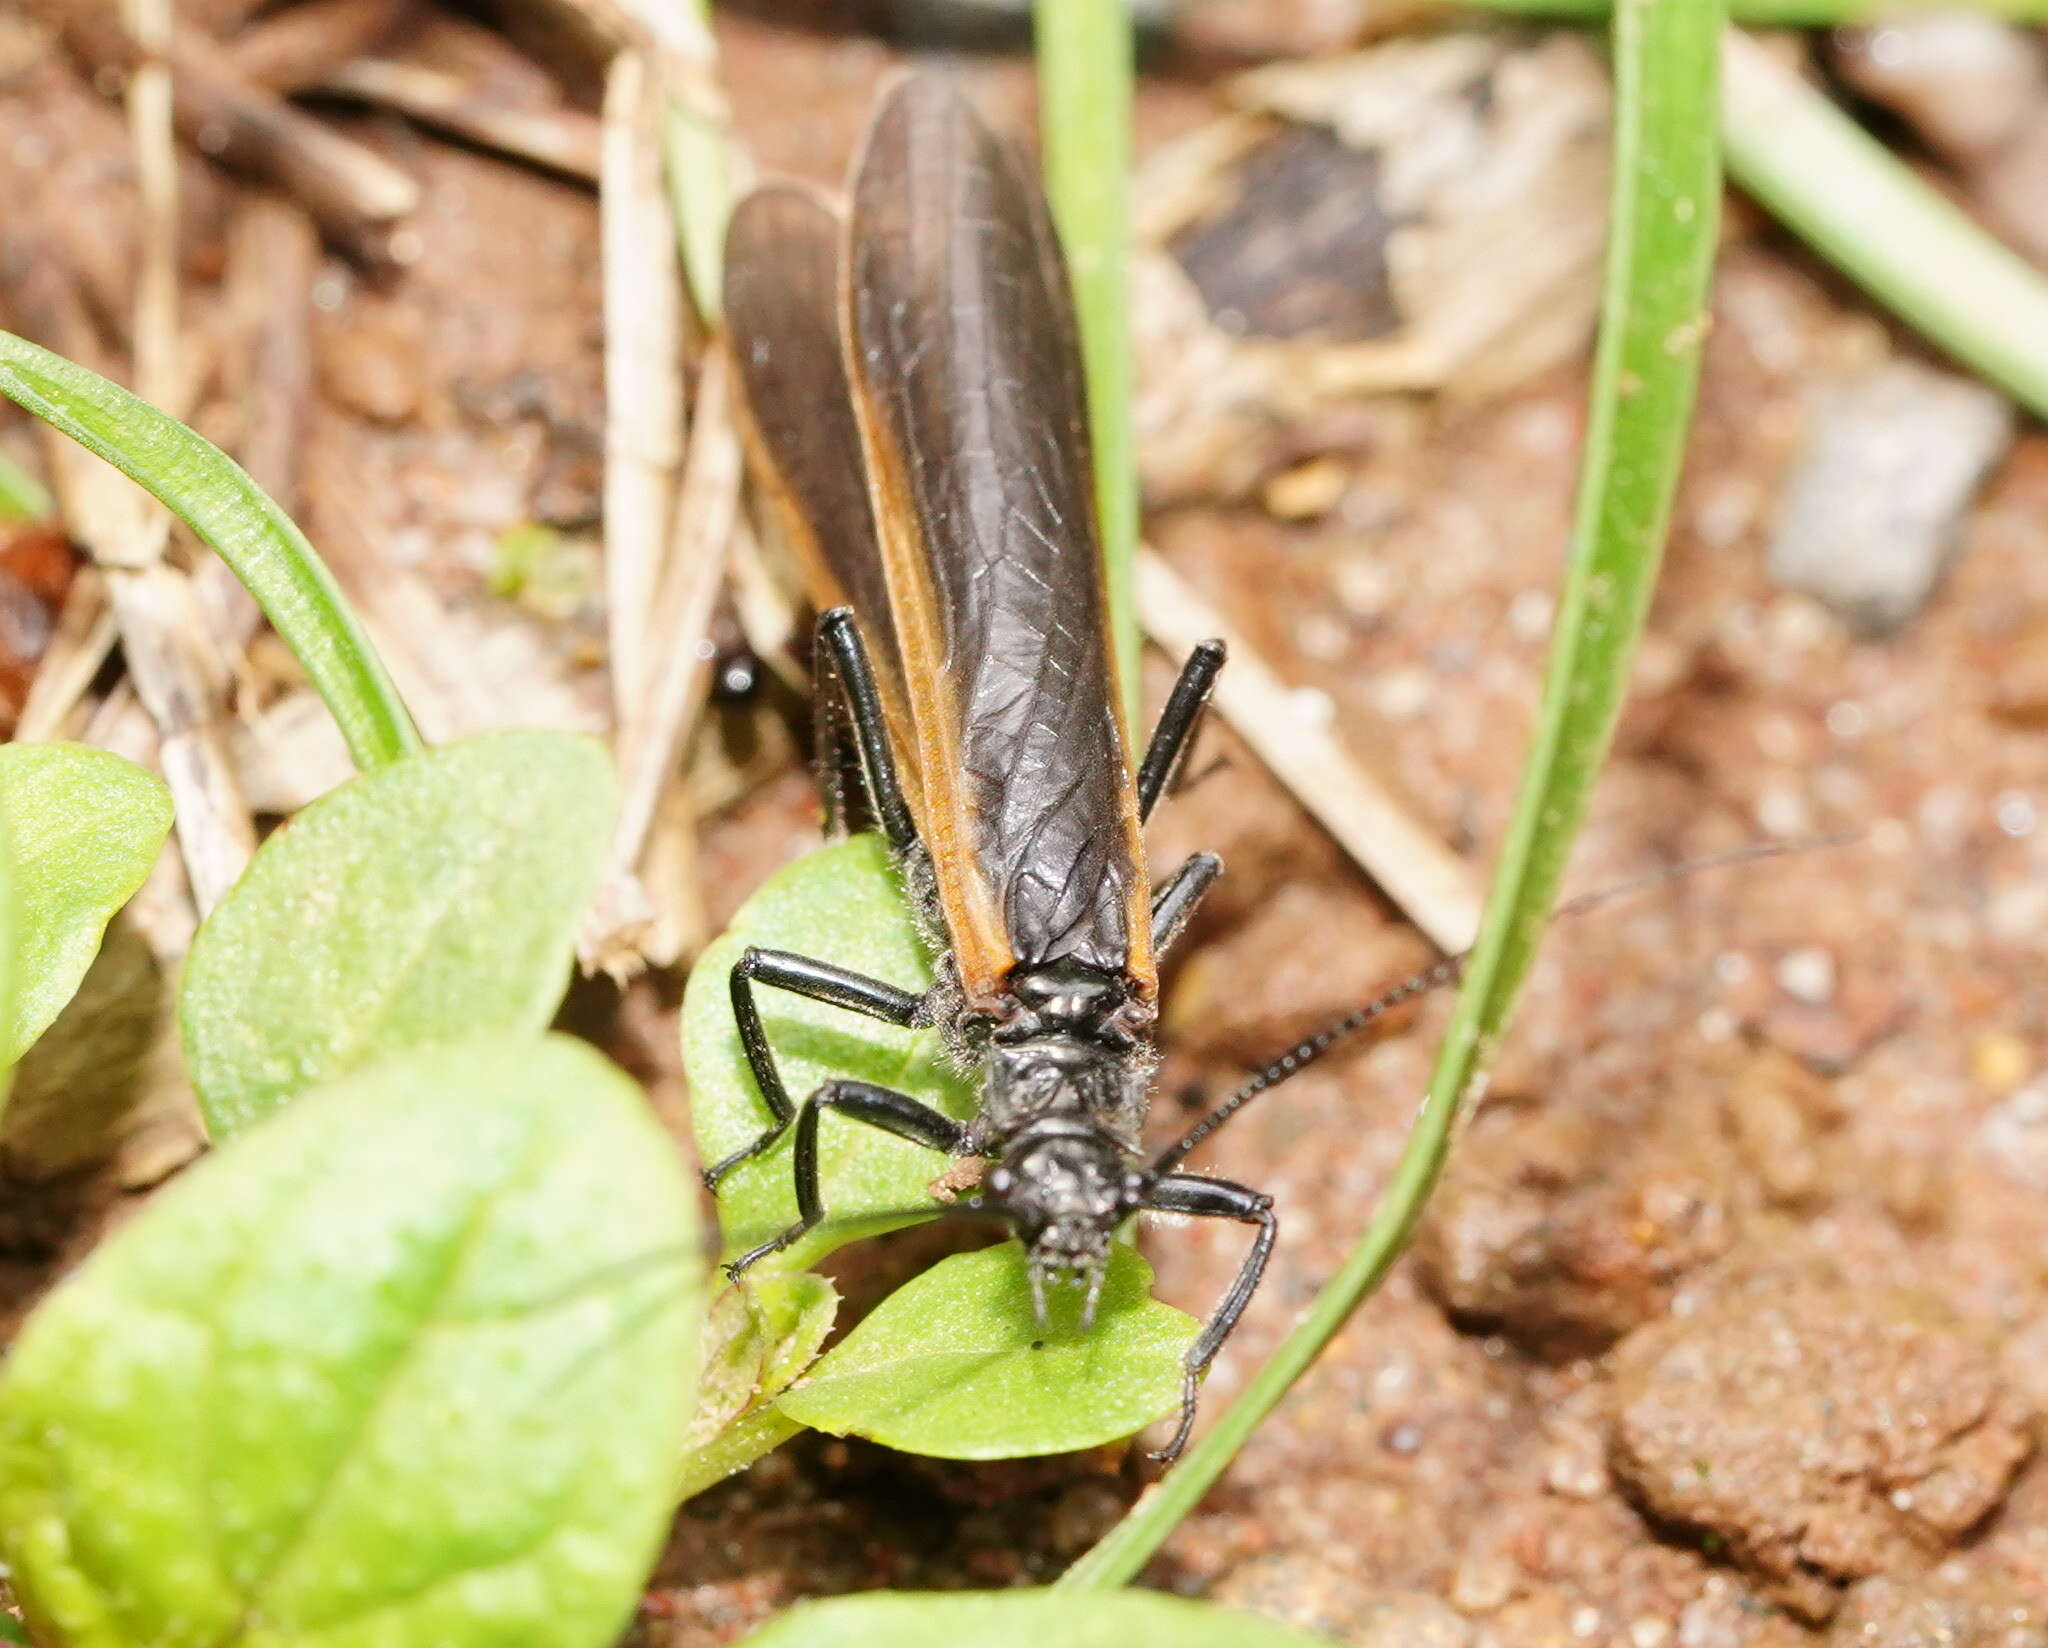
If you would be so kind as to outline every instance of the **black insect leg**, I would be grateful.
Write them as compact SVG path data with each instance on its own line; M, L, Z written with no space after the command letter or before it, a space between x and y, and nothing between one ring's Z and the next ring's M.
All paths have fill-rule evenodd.
M965 1142L965 1126L907 1095L862 1081L843 1079L826 1082L806 1100L797 1118L794 1154L794 1185L800 1216L795 1224L726 1267L735 1281L759 1259L786 1248L814 1228L825 1216L819 1183L817 1136L820 1115L831 1109L903 1138L954 1154Z
M919 995L814 958L781 951L748 948L731 971L729 982L731 1005L747 1062L765 1104L774 1118L769 1128L752 1142L705 1171L706 1186L715 1191L723 1177L736 1166L773 1146L796 1112L776 1065L755 1001L754 985L768 985L906 1028L915 1021L922 999Z
M896 769L883 707L868 655L851 608L842 606L828 611L819 618L816 643L821 655L830 659L858 747L860 772L866 786L868 804L892 850L900 853L917 841L915 826ZM821 670L820 690L828 689Z
M1226 648L1221 640L1209 640L1198 645L1189 655L1157 723L1136 779L1141 820L1147 818L1170 784L1186 756L1216 677L1225 662Z
M1178 1429L1169 1444L1152 1457L1166 1462L1178 1456L1187 1443L1193 1427L1200 1378L1231 1334L1261 1279L1277 1235L1277 1220L1270 1196L1234 1182L1191 1174L1170 1173L1156 1180L1142 1205L1146 1208L1199 1217L1228 1218L1260 1227L1246 1258L1227 1293L1194 1342L1184 1360L1183 1404Z
M813 702L813 764L823 812L823 832L828 840L840 840L855 831L875 826L857 737L854 732L843 677L820 625L814 636L811 663Z
M1179 936L1191 919L1199 902L1222 869L1222 860L1213 853L1199 852L1190 856L1167 882L1155 892L1151 905L1151 944L1155 955L1164 953Z

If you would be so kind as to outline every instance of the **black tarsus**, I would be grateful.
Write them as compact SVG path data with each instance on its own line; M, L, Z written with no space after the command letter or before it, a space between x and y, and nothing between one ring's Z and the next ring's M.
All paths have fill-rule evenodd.
M1227 648L1221 640L1213 639L1199 643L1187 657L1152 734L1136 780L1140 820L1146 820L1167 790L1190 749L1213 685L1227 657Z
M1157 1461L1171 1461L1184 1449L1193 1428L1200 1378L1230 1336L1259 1283L1276 1240L1278 1224L1271 1196L1232 1181L1182 1173L1166 1173L1152 1184L1143 1204L1144 1209L1200 1217L1226 1218L1260 1226L1250 1250L1226 1294L1193 1343L1185 1357L1182 1411L1175 1435L1165 1447L1150 1456Z
M1215 853L1197 852L1184 861L1173 877L1155 892L1151 905L1151 944L1156 957L1169 949L1191 919L1199 902L1222 869L1222 860Z
M914 1022L923 997L886 983L815 958L789 952L748 948L728 975L731 1004L749 1069L774 1121L758 1138L705 1171L705 1184L714 1192L727 1172L771 1147L797 1113L780 1075L754 999L753 988L757 982L906 1028Z
M837 841L860 831L880 828L866 778L859 740L852 727L848 695L838 665L820 624L814 627L811 663L813 698L813 765L823 813L823 833L827 840Z
M851 720L870 803L883 835L894 852L903 852L917 841L916 828L897 773L882 705L869 657L851 607L841 606L826 611L818 620L817 645L831 657Z
M794 1185L800 1216L789 1228L727 1266L727 1275L736 1282L755 1262L794 1243L824 1219L817 1148L818 1117L826 1110L834 1110L895 1135L954 1155L967 1137L965 1125L898 1091L858 1080L838 1079L826 1082L806 1100L797 1117L793 1163Z

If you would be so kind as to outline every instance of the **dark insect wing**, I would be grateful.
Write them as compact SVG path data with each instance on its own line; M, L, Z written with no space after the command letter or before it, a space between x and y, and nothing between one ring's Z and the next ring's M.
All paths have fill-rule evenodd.
M911 757L900 653L876 536L858 429L848 387L840 323L843 218L819 192L798 184L773 183L754 190L736 206L727 229L723 286L751 460L783 539L800 563L809 595L820 610L843 604L852 606L875 671L901 758Z
M993 998L1011 964L1070 959L1154 985L1146 916L1148 891L1111 654L1077 338L1063 267L1038 188L959 95L938 80L901 82L879 109L854 180L845 310L851 373L925 790L920 813L963 983L973 999Z
M723 289L756 469L770 481L777 513L815 594L854 605L873 651L896 658L856 422L845 371L838 319L843 220L823 196L797 184L770 184L753 191L734 209L727 232Z

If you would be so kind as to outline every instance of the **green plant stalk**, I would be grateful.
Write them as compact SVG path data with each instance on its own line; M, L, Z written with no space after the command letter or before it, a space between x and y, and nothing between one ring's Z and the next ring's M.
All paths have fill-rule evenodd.
M1971 0L1965 4L1946 3L1942 0L1729 0L1728 15L1733 22L1755 28L1824 28L1958 10L1965 10L2018 22L2048 22L2048 0ZM1610 0L1454 0L1446 9L1476 10L1517 16L1579 21L1602 21L1611 13Z
M1236 1453L1384 1275L1405 1246L1445 1162L1458 1119L1477 1090L1534 954L1617 717L1634 644L1653 588L1696 384L1720 190L1715 128L1715 82L1723 9L1718 0L1624 0L1613 18L1616 99L1613 189L1602 320L1575 526L1538 727L1477 941L1423 1108L1369 1228L1297 1327L1192 1452L1060 1580L1063 1587L1110 1588L1130 1581L1222 1473Z
M0 453L0 522L27 522L48 519L54 514L54 504L47 491L35 477L4 453Z
M17 1014L17 1000L23 982L20 976L23 923L20 918L18 878L14 857L15 828L6 807L0 805L0 1024L13 1025ZM14 1069L11 1055L0 1063L0 1114L4 1114L11 1091ZM0 1614L0 1624L6 1623L5 1616Z
M699 315L707 327L716 327L722 316L721 277L725 229L732 202L730 162L724 127L712 108L716 51L712 34L709 0L684 0L681 23L689 38L689 50L681 56L697 80L669 99L664 135L665 168L685 277Z
M402 701L333 578L298 528L237 464L198 434L106 379L12 334L0 332L0 392L142 485L222 556L292 651L338 723L358 768L369 772L421 747Z
M1723 128L1727 165L1732 178L1823 256L1896 314L1967 367L2007 392L2038 417L2048 417L2048 279L1925 184L1829 99L1744 36L1729 32L1723 53Z
M1069 266L1082 345L1092 437L1097 508L1105 561L1112 642L1122 687L1126 735L1134 738L1141 718L1140 639L1133 585L1140 507L1132 408L1135 385L1128 285L1129 203L1133 93L1133 27L1125 0L1036 0L1034 12L1044 166L1048 197Z

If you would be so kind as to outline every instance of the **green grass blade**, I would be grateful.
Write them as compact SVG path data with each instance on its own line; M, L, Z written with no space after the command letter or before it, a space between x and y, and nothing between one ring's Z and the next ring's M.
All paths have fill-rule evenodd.
M0 522L26 522L46 519L54 514L54 504L47 491L35 477L4 453L0 453Z
M1625 0L1614 21L1616 100L1614 178L1602 324L1574 535L1537 732L1476 945L1425 1105L1369 1229L1304 1319L1195 1449L1061 1580L1062 1585L1105 1589L1131 1580L1400 1254L1442 1169L1456 1121L1505 1025L1544 926L1618 712L1632 650L1654 583L1696 383L1720 192L1715 127L1715 82L1723 9L1717 0Z
M210 442L116 384L12 334L0 332L0 392L121 471L150 492L222 556L297 658L339 725L358 767L368 772L420 747L418 735L396 691L334 580L298 528L243 470Z
M1726 161L1732 178L1828 260L1954 358L2008 393L2037 416L2048 417L2048 280L1921 180L1827 97L1743 36L1731 33L1725 41L1723 115Z
M698 85L685 87L669 101L665 130L666 172L685 276L700 318L714 328L722 316L721 276L725 228L732 202L730 161L724 127L714 114L716 49L712 34L709 0L686 0L680 9L680 25L687 38L687 51L678 55L700 76Z
M1044 166L1048 197L1070 268L1083 351L1092 434L1098 511L1106 566L1113 645L1124 693L1125 723L1135 737L1140 718L1140 642L1133 589L1140 506L1132 411L1134 380L1127 277L1133 57L1132 21L1125 0L1036 0L1035 19Z
M17 872L14 865L15 843L19 830L4 797L0 797L0 1023L12 1024L19 1010L25 981L20 977L24 931ZM16 1052L10 1046L0 1067L0 1112L4 1112L12 1089ZM6 1623L7 1616L0 1612L0 1623Z
M1825 28L1962 9L2023 23L2048 21L2048 0L1973 0L1962 6L1935 0L1812 0L1729 0L1728 17L1735 23L1758 28ZM1610 0L1459 0L1456 9L1482 10L1521 17L1600 22L1610 14Z

